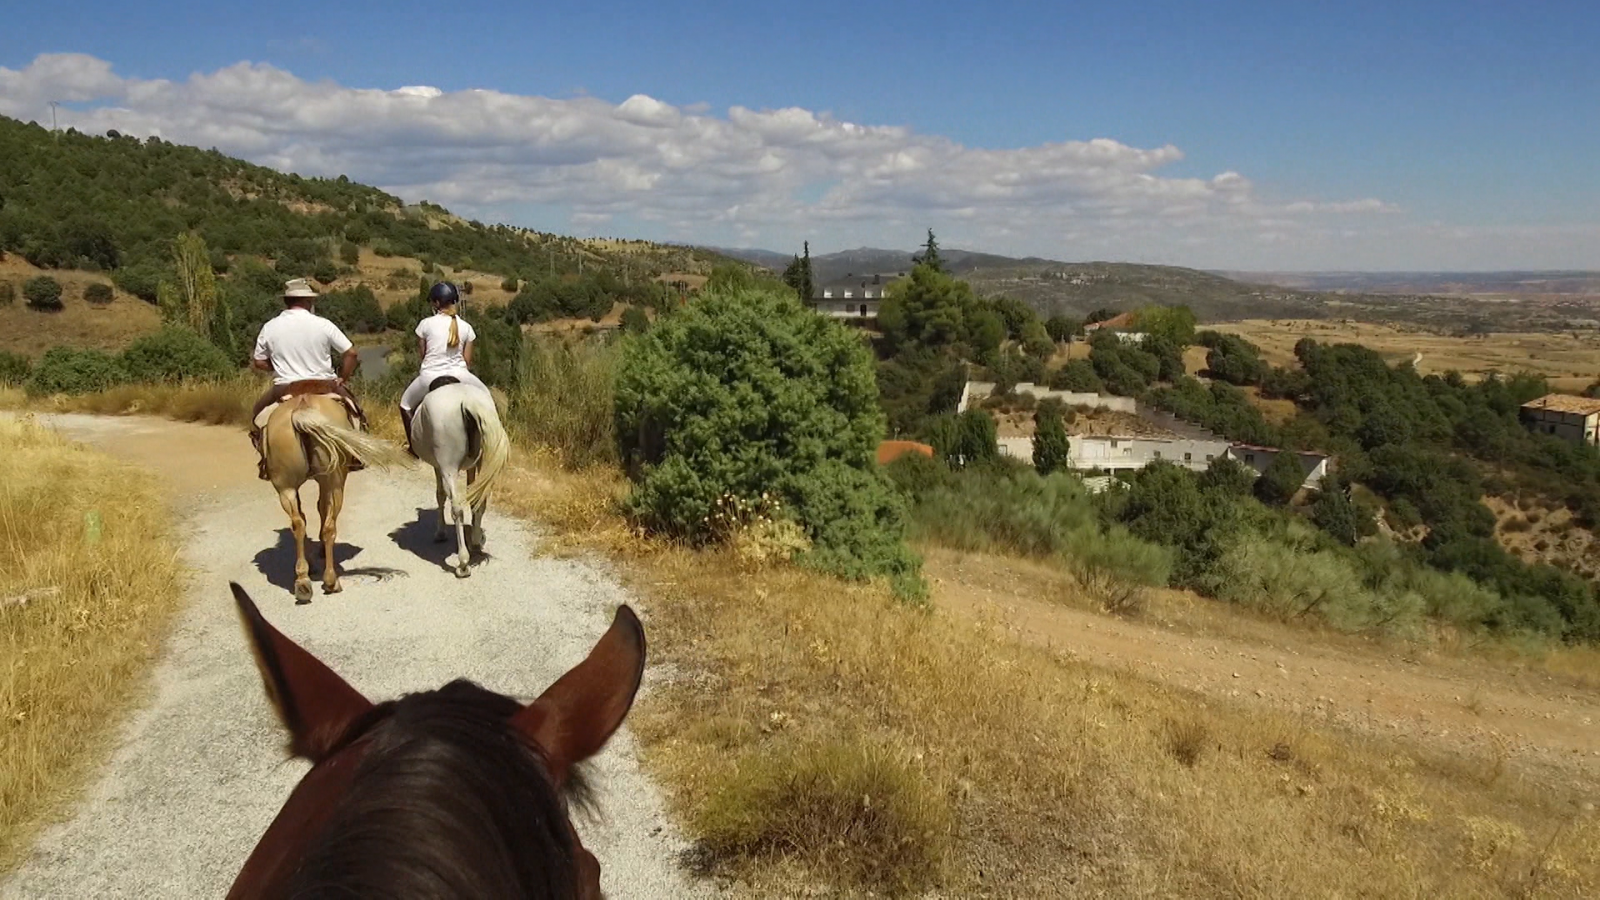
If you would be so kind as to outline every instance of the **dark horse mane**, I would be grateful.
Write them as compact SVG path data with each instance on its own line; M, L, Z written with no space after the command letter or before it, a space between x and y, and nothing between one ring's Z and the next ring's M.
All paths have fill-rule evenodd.
M573 897L578 891L578 848L566 816L569 804L592 809L588 784L578 769L570 772L562 790L556 790L540 752L512 729L509 718L522 707L517 701L459 679L440 689L380 704L351 725L335 755L363 751L338 808L312 841L287 887L287 897Z

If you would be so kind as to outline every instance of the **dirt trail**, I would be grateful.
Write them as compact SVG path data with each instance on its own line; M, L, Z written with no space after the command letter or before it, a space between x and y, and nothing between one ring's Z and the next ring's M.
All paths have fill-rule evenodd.
M278 628L320 656L373 700L438 686L460 675L512 696L530 698L583 656L608 625L616 605L630 599L608 574L584 562L538 557L536 532L491 510L487 525L489 559L460 581L443 567L454 545L433 545L432 477L429 469L353 475L339 532L345 591L296 608L290 594L294 555L285 518L270 488L255 479L253 454L240 430L148 420L57 415L46 420L65 434L164 473L184 523L185 562L192 568L191 601L176 623L145 706L124 722L114 756L67 821L44 832L28 861L0 888L3 897L221 897L249 852L307 767L284 759L284 736L269 709L233 609L226 582L239 581ZM595 762L603 822L577 822L586 844L600 859L608 897L694 896L703 889L685 879L675 862L684 845L667 818L658 790L639 772L632 739L624 728Z
M1406 739L1431 748L1491 760L1503 754L1508 764L1527 772L1600 784L1600 693L1533 671L1516 671L1485 662L1438 658L1411 662L1396 651L1360 650L1337 646L1311 634L1284 634L1283 639L1204 636L1157 623L1126 620L1042 599L1040 587L1015 567L944 551L929 554L929 572L938 580L934 602L953 614L1000 628L1022 641L1052 649L1091 664L1122 670L1187 690Z

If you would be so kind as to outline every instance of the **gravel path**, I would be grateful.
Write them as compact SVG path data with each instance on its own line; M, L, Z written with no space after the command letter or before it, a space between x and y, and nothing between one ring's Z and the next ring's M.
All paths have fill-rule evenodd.
M491 510L487 525L489 559L460 581L442 566L454 544L434 545L431 470L354 474L339 527L345 591L296 608L290 594L294 553L285 518L269 487L255 480L249 444L238 430L138 419L56 416L49 419L60 431L140 463L169 455L175 503L189 526L183 550L195 577L144 706L125 720L114 757L67 821L44 832L25 864L0 889L3 897L220 897L308 765L285 759L285 736L272 716L237 620L226 583L239 581L274 625L317 655L375 702L465 676L502 693L528 700L586 654L627 596L604 571L583 562L539 557L537 531ZM667 818L658 790L639 772L632 737L625 727L594 762L603 821L577 823L585 844L602 862L604 890L613 898L689 896L707 891L682 875L675 862L684 845ZM307 510L314 508L315 488L302 491Z

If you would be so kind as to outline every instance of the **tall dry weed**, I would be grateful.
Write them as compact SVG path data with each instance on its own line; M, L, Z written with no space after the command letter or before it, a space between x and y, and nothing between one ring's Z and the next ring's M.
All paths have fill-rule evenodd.
M170 536L168 512L150 476L18 419L0 419L0 567L0 833L0 870L18 861L33 831L74 789L102 756L121 714L142 686L145 668L155 655L181 595L175 547Z

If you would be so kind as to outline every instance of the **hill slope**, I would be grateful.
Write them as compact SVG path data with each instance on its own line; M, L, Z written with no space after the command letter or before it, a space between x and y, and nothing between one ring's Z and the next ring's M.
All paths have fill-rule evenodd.
M39 126L0 117L0 253L16 254L42 269L105 269L129 292L153 300L155 270L166 266L171 239L181 231L196 230L214 252L225 256L250 255L273 260L281 272L317 277L326 283L354 264L357 246L368 246L384 257L412 257L424 263L523 278L595 268L646 278L670 272L705 272L722 258L708 251L640 242L591 241L460 219L433 203L404 204L400 198L347 179L302 178L209 151L153 139L143 141L111 132L100 138L70 130L56 135Z

